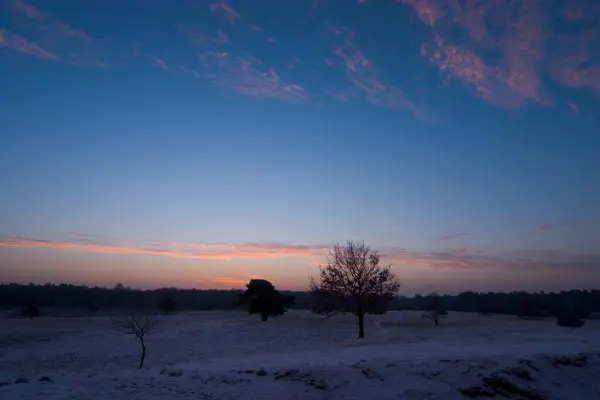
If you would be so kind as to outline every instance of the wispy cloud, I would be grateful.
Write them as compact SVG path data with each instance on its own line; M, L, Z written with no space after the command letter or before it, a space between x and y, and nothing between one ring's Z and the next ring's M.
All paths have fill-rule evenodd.
M447 78L461 81L471 87L479 97L499 107L508 108L520 107L530 102L548 106L555 104L550 94L552 90L542 83L544 75L554 77L557 82L565 86L591 89L600 95L600 67L597 62L590 64L592 58L600 56L600 40L597 33L598 26L591 23L577 30L554 29L561 23L560 17L554 14L538 0L517 0L508 2L501 0L457 2L453 0L396 0L410 6L421 22L431 29L431 39L422 45L422 55L430 60ZM599 20L600 10L593 2L567 2L578 6L563 8L562 19L587 18Z
M155 56L150 55L149 58L151 63L155 66L165 70L169 70L169 68L166 62L163 60Z
M250 278L246 279L232 278L220 277L222 278L216 278L213 280L217 283L226 284L236 284L234 285L247 284L250 280Z
M404 249L392 249L384 256L395 265L403 264L430 269L443 269L465 271L478 271L491 270L511 272L515 271L522 272L544 271L549 272L557 271L584 272L600 272L600 253L575 253L553 250L522 250L497 254L488 254L477 252L470 252L466 249L456 249L444 251L412 251Z
M43 58L50 59L74 66L88 66L102 68L107 68L110 64L109 60L118 59L116 54L109 55L109 50L113 52L120 46L112 41L109 47L108 42L95 39L82 29L74 27L63 21L56 15L46 12L24 0L8 0L4 6L14 25L13 31L19 31L13 34L13 41L12 50ZM25 43L21 38L28 37Z
M306 260L307 265L317 266L325 263L331 247L327 245L298 245L272 242L243 244L216 243L152 242L138 246L129 245L122 241L118 244L95 243L91 240L79 241L53 241L30 238L10 238L0 240L0 247L52 249L62 251L73 251L95 253L132 255L151 255L185 259L213 260L301 258ZM397 247L380 250L384 261L391 262L394 267L408 265L420 268L465 271L476 271L493 270L510 272L514 271L527 272L541 271L600 272L600 252L572 252L556 250L522 250L493 254L475 251L464 248L458 248L443 250L411 250ZM232 278L223 278L222 283L241 283L241 276Z
M0 46L19 52L33 56L46 59L56 60L60 57L42 48L36 44L24 38L17 34L14 34L4 29L0 29Z
M96 253L133 254L157 255L178 258L216 260L249 259L266 259L295 257L311 259L327 254L328 249L324 246L291 245L276 243L239 245L220 243L186 243L164 242L153 242L145 246L136 247L132 246L70 241L53 241L28 238L12 238L0 240L0 247L42 248L63 250L82 251Z
M230 40L227 34L218 29L214 35L208 35L196 33L186 28L182 28L190 37L193 43L205 46L220 45L230 43Z
M22 0L10 0L9 3L12 7L13 11L28 18L35 20L39 23L46 27L56 34L65 37L70 37L80 39L90 43L93 40L87 33L80 29L74 28L67 24L42 11L34 6Z
M225 52L210 52L201 55L201 61L210 71L205 75L213 84L233 90L240 94L261 98L268 98L286 100L296 100L306 98L307 95L305 89L300 85L284 81L277 73L274 68L265 66L261 60L253 57L234 57Z
M551 231L559 229L567 228L571 228L582 227L590 225L591 223L590 221L582 220L572 221L549 224L542 225L537 227L536 231Z
M437 236L437 239L440 240L449 240L465 236L469 235L467 234L469 233L459 232L452 232L454 233L449 233Z
M214 3L209 6L211 10L225 19L231 24L235 24L237 21L241 21L242 17L238 14L228 2L224 1L219 1L221 2Z
M343 61L346 76L358 89L364 93L369 102L374 105L392 108L404 109L408 110L417 116L421 116L421 112L417 108L414 103L407 99L401 89L384 81L380 71L376 68L371 60L367 59L362 50L354 41L355 34L347 29L343 29L335 27L329 27L328 30L337 36L344 35L343 43L335 49L334 55Z

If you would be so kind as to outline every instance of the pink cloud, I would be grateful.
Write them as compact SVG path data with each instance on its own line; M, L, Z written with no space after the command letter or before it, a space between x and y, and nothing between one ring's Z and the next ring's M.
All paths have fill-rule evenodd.
M165 70L168 70L169 68L166 62L163 60L157 57L153 56L149 56L150 60L153 65Z
M246 279L232 278L214 278L215 283L220 283L231 284L240 285L247 284L250 280L250 278Z
M237 20L242 20L241 16L231 7L228 2L224 1L219 1L221 2L214 3L210 5L210 9L214 12L220 15L224 18L231 24L235 24Z
M453 249L448 252L451 255L455 256L459 256L467 253L469 251L465 248L459 248L457 249Z
M299 65L303 65L304 63L301 58L295 56L290 60L289 65L292 68L294 68Z
M136 255L151 255L175 258L207 260L266 259L301 258L310 266L323 265L326 261L331 246L325 245L296 245L281 243L263 243L238 245L226 243L192 243L170 242L151 242L146 245L109 244L95 243L88 240L83 242L67 241L52 241L29 238L11 238L0 240L0 247L11 248L33 248L108 254ZM511 272L545 271L596 272L600 271L600 253L569 252L557 250L523 250L508 252L501 254L489 254L468 251L465 247L443 251L417 251L398 248L393 248L382 252L382 257L396 268L408 265L420 268L465 271L478 271L491 270ZM242 283L242 279L234 278L222 278L224 283Z
M469 233L457 232L452 232L454 233L450 233L438 236L437 239L440 240L449 240L465 236L469 235L467 234Z
M202 55L201 59L204 64L210 71L206 75L213 84L231 89L240 94L261 98L269 98L285 100L296 100L306 98L306 91L302 86L284 81L272 67L265 67L261 61L254 57L240 58L233 57L224 52L219 53L211 52Z
M581 272L600 271L600 253L572 253L553 250L527 250L515 251L502 254L494 254L472 253L464 249L458 249L447 251L413 251L402 249L389 250L384 259L391 261L393 265L402 264L414 266L420 268L465 271L477 271L492 270L509 272L514 271L524 272L539 271L544 271L548 272L557 271Z
M529 103L536 103L543 106L552 106L554 102L543 85L541 77L546 69L565 85L596 88L596 72L584 71L578 76L567 61L563 68L555 68L551 53L557 50L555 34L547 30L549 17L542 12L541 1L521 0L508 2L500 0L457 2L453 0L397 0L410 6L421 21L432 30L432 39L423 44L422 53L450 79L462 81L472 88L478 96L498 107L507 108L521 107ZM499 53L493 60L488 55L492 53ZM547 40L552 42L552 47L547 46ZM455 34L462 30L466 35Z
M334 54L342 60L345 67L346 77L359 89L364 93L369 102L375 105L391 108L406 109L418 116L422 116L415 105L405 97L403 91L397 87L388 83L384 82L380 72L376 69L371 61L365 57L360 47L353 42L354 33L348 31L343 44L334 51ZM336 35L338 31L336 27L333 31Z
M144 247L140 247L120 245L112 245L84 242L51 241L27 238L15 238L13 239L0 240L0 247L45 248L50 249L91 252L96 253L131 254L157 255L178 258L216 260L249 259L272 259L294 257L311 259L327 254L327 248L322 246L290 245L274 243L262 244L237 245L231 244L175 243L155 242Z
M324 60L325 64L328 66L332 67L334 64L333 59L329 57L326 57Z
M541 231L551 231L559 229L568 228L582 227L590 225L591 221L580 220L579 221L561 222L563 223L548 224L539 226L536 230Z
M573 112L573 113L578 114L580 113L580 111L578 107L575 103L571 102L566 102L566 103L568 106Z
M93 39L86 33L82 30L73 28L67 24L57 20L54 18L22 0L11 0L10 3L14 11L32 19L36 20L54 31L56 34L67 37L71 37L83 40L90 43Z
M53 60L59 60L58 56L42 48L35 43L31 42L17 34L14 34L4 29L0 29L0 46L19 52L41 58Z
M189 32L188 33L194 43L206 46L213 45L218 45L230 43L229 37L221 30L217 30L215 36L205 35Z
M260 26L254 25L250 25L247 27L251 30L256 31L262 31L262 28Z

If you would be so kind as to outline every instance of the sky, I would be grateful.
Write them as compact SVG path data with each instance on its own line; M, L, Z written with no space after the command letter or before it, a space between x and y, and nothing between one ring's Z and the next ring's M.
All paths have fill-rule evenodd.
M279 289L305 289L334 244L359 239L378 251L403 281L402 293L600 288L600 3L595 0L300 0L283 2L272 0L144 0L0 0L0 282L70 283L113 287L118 282L134 287L240 288L253 277L269 278Z

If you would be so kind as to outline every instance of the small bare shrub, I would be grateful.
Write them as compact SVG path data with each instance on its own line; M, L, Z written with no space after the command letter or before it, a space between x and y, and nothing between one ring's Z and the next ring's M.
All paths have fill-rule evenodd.
M146 354L145 336L158 329L158 317L154 314L146 314L132 313L118 316L112 318L112 325L115 330L129 335L133 335L135 339L139 341L142 348L142 351L140 361L139 368L143 367Z

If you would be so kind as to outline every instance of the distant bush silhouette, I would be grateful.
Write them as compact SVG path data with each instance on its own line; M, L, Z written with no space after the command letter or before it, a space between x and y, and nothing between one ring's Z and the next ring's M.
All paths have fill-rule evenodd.
M99 308L95 301L92 299L88 299L86 303L86 306L89 311L93 313L95 313L99 311Z
M558 325L562 327L568 327L575 328L582 327L584 324L586 322L575 313L567 313L563 315L562 315L557 318L557 325Z
M315 300L313 311L321 313L336 310L353 312L358 318L358 338L364 338L364 316L368 313L382 314L387 310L387 302L393 299L400 287L400 283L396 275L390 270L390 266L380 266L380 258L379 253L363 243L349 241L345 246L338 244L331 250L328 265L320 268L319 282L311 277L310 291Z
M538 316L539 314L538 310L535 304L529 296L527 296L520 301L517 313L517 316L521 318L532 319Z
M158 309L163 312L163 313L168 314L175 310L175 303L172 298L168 297L164 297L159 301L158 305Z
M294 296L285 295L276 290L273 284L267 280L261 279L252 279L247 285L247 290L240 296L238 304L247 305L249 314L260 314L261 321L266 322L269 317L283 315L294 302Z
M447 315L447 312L444 307L442 298L436 293L433 293L427 296L426 309L428 316L433 320L435 325L438 326L439 324L439 318L443 315Z
M144 364L146 353L146 348L145 339L146 335L157 330L159 322L157 316L153 314L137 313L130 313L111 318L113 329L119 332L134 336L135 339L139 341L142 348L142 352L140 358L139 368L142 368Z
M36 305L29 305L22 308L21 315L25 317L32 318L40 316L41 314L39 307Z

